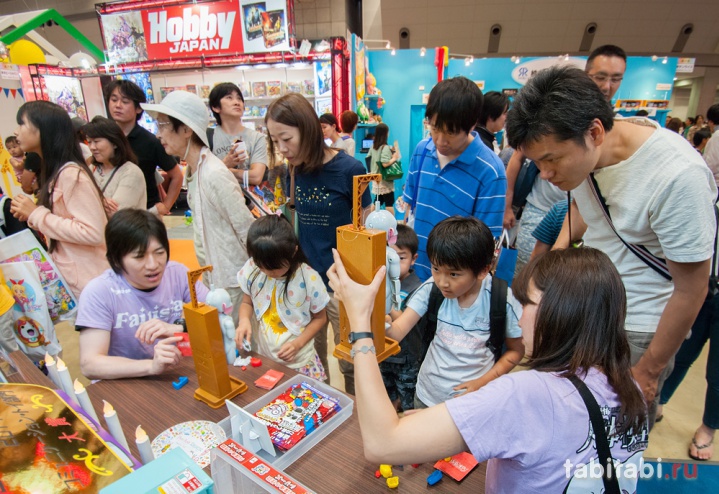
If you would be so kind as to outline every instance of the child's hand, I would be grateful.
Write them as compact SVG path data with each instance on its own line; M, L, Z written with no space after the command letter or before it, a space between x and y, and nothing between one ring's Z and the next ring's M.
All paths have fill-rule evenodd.
M481 383L479 379L469 381L454 387L454 393L452 393L453 398L454 397L462 396L477 390L481 388L483 384Z
M295 340L289 341L283 345L278 352L277 356L281 359L286 362L292 362L295 358L300 349Z
M333 291L337 299L343 302L349 319L355 321L365 317L369 317L373 308L375 297L379 289L381 282L385 279L386 267L382 266L375 275L371 284L367 285L362 285L352 280L347 273L344 267L338 252L333 248L334 263L327 272L330 287Z
M242 350L243 348L243 339L249 343L251 339L251 335L252 331L250 321L247 319L241 319L236 330L234 340L236 344L237 349Z

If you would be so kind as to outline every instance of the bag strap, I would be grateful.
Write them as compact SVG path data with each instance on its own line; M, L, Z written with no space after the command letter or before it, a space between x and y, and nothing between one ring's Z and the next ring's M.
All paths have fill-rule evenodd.
M289 199L287 202L288 206L293 210L295 209L295 167L292 165L290 165L290 194Z
M433 281L430 293L427 310L425 314L426 318L426 323L422 337L422 347L419 361L422 362L431 343L435 335L438 321L438 312L445 298L437 286Z
M491 292L490 315L490 335L486 346L493 352L495 364L501 357L503 352L506 330L506 319L507 313L506 308L508 283L504 280L496 277L492 277Z
M658 257L649 252L644 246L636 244L631 244L624 240L614 226L609 213L608 207L605 200L601 194L597 183L594 177L594 173L590 173L587 180L590 188L595 198L600 205L604 214L605 218L609 225L616 235L627 248L648 266L661 276L667 280L672 282L672 278L667 266L666 260Z
M105 184L102 188L101 190L104 195L105 191L114 177L115 174L119 168L124 165L118 165L120 166L115 166L112 171L110 176Z
M213 151L214 153L214 147L213 145L215 128L207 128L206 130L206 134L208 141L209 147L212 153Z
M603 471L602 479L605 490L605 494L621 494L617 477L614 471L614 465L602 415L600 408L595 398L584 382L574 375L567 378L575 387L583 400L588 411L595 439L596 448Z

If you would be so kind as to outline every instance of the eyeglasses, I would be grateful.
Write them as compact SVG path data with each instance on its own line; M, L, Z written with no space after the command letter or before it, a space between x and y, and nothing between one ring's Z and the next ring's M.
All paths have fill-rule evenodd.
M598 73L596 74L588 74L590 78L592 78L596 83L603 84L609 80L611 84L619 84L623 81L623 76L610 76L604 73Z
M165 122L157 121L158 130L162 130L167 126L172 125L172 122L168 121Z

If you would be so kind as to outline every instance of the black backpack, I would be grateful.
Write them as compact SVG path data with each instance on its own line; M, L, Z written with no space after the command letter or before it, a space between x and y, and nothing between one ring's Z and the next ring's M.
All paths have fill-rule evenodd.
M494 361L497 362L504 352L504 345L506 330L506 309L508 285L506 281L493 276L491 290L490 315L490 336L486 345L494 355ZM433 283L431 289L427 310L415 327L412 332L417 331L420 341L418 352L419 363L422 363L436 332L439 310L445 298L438 287Z

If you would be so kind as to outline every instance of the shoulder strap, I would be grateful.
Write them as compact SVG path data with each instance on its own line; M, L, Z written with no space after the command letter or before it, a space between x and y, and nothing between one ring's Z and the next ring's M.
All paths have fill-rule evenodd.
M424 317L425 321L424 331L421 337L422 341L421 350L419 357L419 361L422 362L436 333L438 318L438 312L445 298L435 283L432 283L427 310Z
M214 152L214 146L213 144L215 128L206 128L206 133L209 145L210 150Z
M492 277L491 292L490 315L490 335L487 345L494 355L495 364L500 359L503 352L504 343L506 331L506 319L507 313L506 309L507 297L507 289L508 285L506 281L497 277Z
M655 256L651 253L644 246L630 243L624 240L614 226L609 213L608 207L599 189L593 173L590 173L587 179L590 190L601 207L608 224L623 244L644 263L668 281L672 281L672 277L667 266L666 260Z
M568 376L569 381L575 386L583 400L588 411L595 439L596 447L603 473L602 478L606 494L621 494L620 490L618 480L615 474L613 461L603 419L599 405L591 392L583 381L579 379L576 375Z

